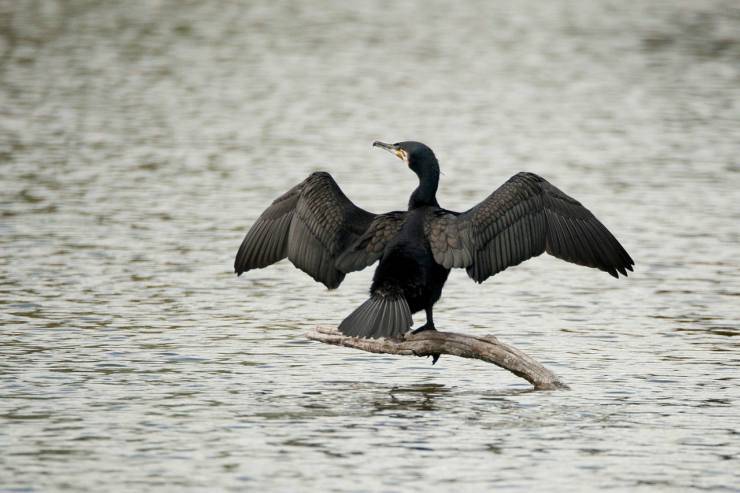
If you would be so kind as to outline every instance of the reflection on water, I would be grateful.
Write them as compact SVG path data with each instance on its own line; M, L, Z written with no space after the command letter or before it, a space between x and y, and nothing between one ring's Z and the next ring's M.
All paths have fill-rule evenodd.
M171 2L44 1L0 2L0 266L0 491L224 490L417 491L420 484L467 490L572 491L575 484L591 490L732 490L740 484L739 267L740 138L740 11L734 1L622 2L557 1L539 5L471 1L456 10L438 2ZM375 212L403 208L416 179L369 145L374 140L424 140L436 150L444 170L439 197L445 207L466 210L518 170L539 172L590 207L615 232L637 262L635 275L623 281L549 258L534 259L479 286L454 271L436 313L440 327L480 334L492 333L539 358L572 386L569 392L540 393L492 365L449 357L432 367L428 359L375 355L308 342L302 334L316 324L336 323L364 299L372 272L353 273L338 291L328 292L286 263L236 279L231 272L233 256L245 230L270 201L315 169L329 170L354 202Z

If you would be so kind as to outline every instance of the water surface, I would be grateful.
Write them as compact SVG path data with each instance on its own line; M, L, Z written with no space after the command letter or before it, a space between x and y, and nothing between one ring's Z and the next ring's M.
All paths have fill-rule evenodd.
M0 3L0 491L206 491L416 491L430 487L463 491L686 490L737 491L740 484L740 259L740 9L733 1L639 1L467 2L454 8L444 2L174 2L23 1ZM492 333L538 358L571 385L571 391L531 392L527 383L491 365L444 356L434 368L429 360L376 355L309 342L303 334L316 324L336 324L365 298L372 270L350 275L338 291L329 292L286 262L236 279L230 266L244 232L270 201L316 169L329 170L355 204L376 212L404 208L416 178L388 154L370 148L374 140L422 140L436 150L444 172L439 197L444 207L464 211L520 169L539 173L590 207L619 238L637 262L635 275L618 281L603 273L542 256L498 275L480 286L454 271L434 315L439 327L474 334Z

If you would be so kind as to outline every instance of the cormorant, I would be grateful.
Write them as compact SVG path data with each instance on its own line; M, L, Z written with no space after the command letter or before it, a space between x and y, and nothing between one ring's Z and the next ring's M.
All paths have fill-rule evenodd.
M463 213L442 209L436 198L440 172L439 164L432 150L422 143L410 141L388 144L376 141L372 145L389 151L405 162L419 177L419 185L410 197L407 210L375 215L354 205L342 192L329 173L316 172L275 200L261 215L246 235L237 253L234 266L237 275L252 269L265 267L287 257L294 265L331 289L338 287L347 273L360 270L380 260L374 275L369 298L339 325L339 330L346 335L368 338L399 338L412 327L412 314L425 309L427 322L415 331L434 330L433 305L439 298L451 268L465 268L469 276L478 283L503 270L544 252L573 263L603 270L616 278L632 270L633 260L611 233L589 210L538 175L526 171L516 174L476 206Z

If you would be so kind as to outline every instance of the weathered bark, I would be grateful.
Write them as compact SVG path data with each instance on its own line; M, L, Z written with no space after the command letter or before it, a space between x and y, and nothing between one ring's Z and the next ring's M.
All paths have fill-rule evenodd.
M530 382L536 390L551 390L568 388L557 376L531 357L519 350L501 342L495 337L491 335L480 337L448 332L434 331L425 331L414 334L410 333L405 336L404 340L366 339L346 336L333 327L317 327L306 334L309 339L325 343L353 348L375 353L382 353L403 355L430 356L445 354L468 358L479 359L499 366Z

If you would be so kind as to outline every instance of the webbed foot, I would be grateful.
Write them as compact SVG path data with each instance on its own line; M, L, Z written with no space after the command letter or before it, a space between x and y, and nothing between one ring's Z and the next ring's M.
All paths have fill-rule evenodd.
M420 327L412 331L412 334L414 334L426 331L436 331L436 329L433 323L431 323L427 322L427 323ZM434 365L438 361L440 357L440 353L436 353L431 355L433 358L432 364Z
M416 329L412 330L412 334L414 334L425 331L436 331L434 324L427 323L422 326Z

